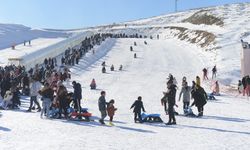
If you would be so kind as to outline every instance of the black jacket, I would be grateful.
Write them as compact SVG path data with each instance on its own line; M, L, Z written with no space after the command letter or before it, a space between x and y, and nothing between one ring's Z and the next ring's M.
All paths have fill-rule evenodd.
M195 105L195 106L199 107L203 107L207 102L206 99L207 101L207 95L205 91L202 87L198 87L191 92L192 96L194 99L194 101L191 106Z
M99 110L102 111L106 111L106 104L107 106L106 100L104 96L100 96L99 100L98 101Z
M77 83L73 86L74 90L74 97L75 101L77 98L78 100L82 99L82 93L81 84L79 83Z
M171 85L168 89L167 94L166 92L166 96L168 100L168 105L170 106L174 106L176 103L175 99L176 95L176 85Z
M132 109L134 107L133 113L134 112L139 112L140 114L141 110L142 109L145 113L144 105L143 107L143 102L138 100L136 100L133 104L130 109Z

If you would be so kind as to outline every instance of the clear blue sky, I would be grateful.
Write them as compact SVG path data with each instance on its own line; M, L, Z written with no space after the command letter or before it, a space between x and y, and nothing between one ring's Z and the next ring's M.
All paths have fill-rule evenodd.
M174 4L175 0L0 0L0 23L12 23L21 24L32 27L49 28L66 29L79 28L88 26L92 26L104 24L108 24L116 22L120 22L132 20L165 14L169 13L174 11ZM195 8L219 5L233 3L246 2L250 2L250 0L178 0L178 10L185 10Z

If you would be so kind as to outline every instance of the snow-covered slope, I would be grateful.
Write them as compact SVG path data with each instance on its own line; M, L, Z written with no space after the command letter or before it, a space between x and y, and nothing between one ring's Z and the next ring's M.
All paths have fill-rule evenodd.
M3 111L0 120L0 149L54 149L89 149L93 150L112 149L116 150L149 149L189 149L196 150L200 149L215 150L227 149L232 150L236 149L245 150L249 149L250 132L249 101L233 92L222 90L222 96L218 97L216 101L209 101L205 107L203 118L188 118L177 115L177 125L168 127L163 124L133 124L133 115L130 106L138 96L142 96L147 113L160 113L163 120L167 122L169 117L164 114L160 101L163 91L166 91L166 79L169 73L173 74L180 84L182 76L186 76L190 85L197 75L201 75L201 71L205 66L210 68L216 64L218 68L218 81L227 85L235 83L240 76L240 55L241 47L239 39L250 40L249 32L250 18L250 3L244 3L194 10L123 23L116 25L102 26L73 31L78 32L89 30L94 31L132 34L151 35L155 38L157 34L161 35L159 40L141 39L108 39L99 46L95 47L95 54L89 53L81 60L80 64L71 68L73 79L65 84L71 92L71 81L75 80L81 83L83 94L82 106L87 107L93 114L96 121L100 115L98 110L97 101L102 89L107 92L107 101L115 98L115 105L118 109L115 116L115 127L102 126L97 122L77 122L62 120L54 120L40 119L40 114L24 112L29 104L29 98L23 98L23 105L20 111ZM204 12L217 18L223 20L223 25L196 24L184 21L191 18L194 14L204 16ZM208 40L205 35L215 35L214 41L202 47L201 44ZM89 85L93 77L97 81L97 90L90 90ZM133 59L133 53L128 49L136 41L138 46L133 48L139 58ZM108 73L101 74L101 65L102 61L106 61ZM209 93L212 81L203 82L201 83ZM176 102L179 106L176 110L182 114L182 102ZM110 72L109 68L111 64L115 64L115 72ZM124 71L117 71L119 64L124 66ZM148 45L143 44L143 40L147 40ZM178 100L179 89L176 94ZM196 114L196 108L192 108Z

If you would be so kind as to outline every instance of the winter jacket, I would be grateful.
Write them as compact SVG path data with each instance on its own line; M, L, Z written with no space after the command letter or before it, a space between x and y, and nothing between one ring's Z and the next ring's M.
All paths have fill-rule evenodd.
M74 88L74 99L82 99L82 93L81 84L80 83L76 83L73 88Z
M130 109L134 108L133 112L136 113L140 113L142 108L143 112L145 112L144 105L143 107L143 102L138 100L136 100L132 105Z
M30 88L30 96L36 96L40 93L37 92L41 89L41 83L38 81L34 81L36 82L31 83Z
M98 101L99 110L102 111L106 111L106 103L107 105L106 100L104 96L100 96L99 100Z
M191 90L193 89L189 86L185 86L187 87L182 87L181 91L179 95L179 101L183 93L183 102L190 102L191 94Z
M197 107L202 107L207 103L206 98L207 100L207 95L205 91L202 87L199 86L191 92L192 94L193 99L194 97L194 101L191 106L195 105Z
M47 99L47 98L51 100L52 102L53 98L54 92L52 88L48 87L44 87L43 89L38 92L42 97Z
M168 89L167 93L166 94L168 100L168 104L169 106L173 106L177 103L175 101L176 93L176 85L172 84Z
M114 116L115 112L117 109L112 105L108 105L107 109L108 115L109 116L111 117Z

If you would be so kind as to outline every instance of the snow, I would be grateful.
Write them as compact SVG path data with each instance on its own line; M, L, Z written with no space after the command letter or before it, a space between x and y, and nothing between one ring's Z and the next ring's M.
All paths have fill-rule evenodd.
M223 18L224 26L195 25L180 22L199 10L193 10L122 23L117 25L109 26L101 26L70 31L50 30L45 30L46 32L65 33L77 33L87 31L91 31L119 33L150 35L160 34L160 40L140 39L108 39L99 46L94 46L95 54L89 52L80 63L72 68L72 80L64 84L72 91L71 82L74 80L81 83L83 92L82 106L87 107L97 121L100 116L97 104L98 99L102 90L107 92L106 100L115 99L115 105L118 109L114 118L115 127L103 126L96 122L81 122L61 120L40 119L40 113L25 113L29 104L29 98L22 97L23 104L21 110L13 111L3 111L0 120L0 149L42 149L62 150L67 149L89 149L93 150L110 149L118 150L147 149L190 149L219 150L223 149L232 150L237 149L248 150L250 146L250 119L249 100L242 96L234 96L238 93L232 88L240 77L240 57L241 47L240 38L249 42L250 8L250 3L242 3L208 8L214 15ZM166 81L169 73L173 74L180 84L182 76L186 76L189 84L198 75L202 74L201 70L205 67L210 71L216 63L218 70L218 79L221 84L222 96L218 96L216 101L210 101L205 105L204 118L188 118L181 116L177 116L177 126L167 126L163 124L133 124L133 113L129 108L138 96L142 96L147 113L160 113L163 120L167 122L169 117L164 114L163 108L160 103L162 92L166 90ZM216 45L210 46L218 48L206 52L208 48L202 48L195 44L180 40L173 35L178 31L163 28L172 26L188 28L190 38L195 35L190 31L199 30L210 32L216 35ZM36 51L35 47L52 45L64 38L58 36L52 39L42 38L32 41L32 47L17 46L20 52L13 56L25 55L26 52L31 54ZM202 82L207 92L211 92L210 88L214 80ZM96 81L98 90L90 90L89 85L93 77ZM106 75L101 73L101 64L104 60L108 66ZM1 62L6 62L3 58L7 56L5 50L1 50ZM176 102L179 106L176 110L182 114L182 102ZM115 71L111 72L109 68L114 63ZM0 38L6 32L0 28ZM124 71L117 71L122 63ZM177 100L181 87L178 83ZM130 52L129 46L134 48L134 52ZM139 58L132 58L135 52ZM197 114L195 106L192 111ZM147 40L148 46L142 43ZM135 40L138 46L133 46Z

